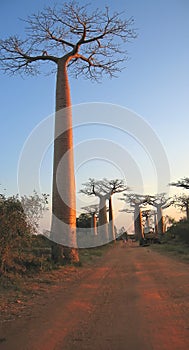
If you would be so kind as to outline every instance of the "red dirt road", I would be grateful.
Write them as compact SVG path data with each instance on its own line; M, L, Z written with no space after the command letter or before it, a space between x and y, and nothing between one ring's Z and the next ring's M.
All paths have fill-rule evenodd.
M29 315L12 322L4 322L0 332L0 339L5 339L0 344L0 350L106 350L189 350L189 265L182 263L153 251L148 248L142 248L135 245L123 248L121 244L115 244L95 265L79 269L78 276L67 283L63 283L58 290L45 293L36 299L36 303Z

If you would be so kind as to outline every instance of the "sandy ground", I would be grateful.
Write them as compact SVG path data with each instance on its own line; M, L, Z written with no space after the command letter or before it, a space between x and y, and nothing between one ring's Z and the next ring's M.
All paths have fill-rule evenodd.
M25 309L22 317L0 323L0 350L17 350L113 350L189 350L189 265L151 251L148 247L142 248L135 244L125 247L118 243L112 247L93 265L80 268L71 275L72 277L55 287L50 286L48 290L36 296L35 304Z

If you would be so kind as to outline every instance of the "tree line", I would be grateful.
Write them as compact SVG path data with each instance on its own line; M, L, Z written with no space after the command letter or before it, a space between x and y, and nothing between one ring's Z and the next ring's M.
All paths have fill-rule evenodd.
M6 275L12 273L18 273L20 274L47 268L57 263L66 263L70 261L65 257L60 261L53 256L53 250L54 242L41 235L36 235L38 231L39 220L48 209L48 204L49 196L46 194L39 195L34 191L32 195L19 197L15 196L7 197L0 193L0 275ZM119 179L109 180L105 178L101 180L90 179L84 184L80 192L88 196L95 196L99 198L99 204L96 204L81 208L86 211L77 218L77 240L81 239L85 240L89 231L84 229L91 228L90 233L95 244L106 244L109 242L115 241L117 233L114 223L112 196L116 193L122 193L120 199L131 206L129 210L123 209L123 211L133 212L134 216L134 225L136 237L141 239L142 215L141 207L147 204L152 205L156 208L158 217L157 229L160 236L165 234L164 225L164 217L161 211L171 205L175 205L185 211L187 220L189 221L188 212L189 196L185 194L168 198L163 194L154 196L150 195L140 195L133 193L129 193L129 188L125 185L124 181ZM189 178L184 178L170 185L185 189L189 189ZM103 240L101 241L97 239L101 228ZM189 232L184 234L185 239L188 243ZM95 218L98 216L98 232ZM147 211L144 211L146 218L148 217ZM105 202L108 201L108 208Z

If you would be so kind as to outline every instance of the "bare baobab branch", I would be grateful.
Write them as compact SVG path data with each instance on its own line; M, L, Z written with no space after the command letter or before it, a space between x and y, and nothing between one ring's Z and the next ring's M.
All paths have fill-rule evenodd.
M133 18L125 19L123 13L116 13L111 14L107 6L104 11L98 9L89 14L88 11L88 5L80 6L75 0L69 3L65 3L64 8L52 7L47 7L41 12L30 16L24 21L27 25L26 30L26 37L22 41L18 36L10 37L5 40L0 40L0 51L1 55L0 62L5 72L33 74L39 73L38 66L34 65L35 62L50 61L56 63L63 57L69 57L68 66L71 74L77 77L81 75L89 78L98 80L104 73L111 77L116 76L116 73L123 69L123 64L127 59L127 52L125 48L125 43L137 36L133 27Z
M180 180L179 181L170 183L171 186L180 187L185 189L189 189L189 178L187 177L185 177Z

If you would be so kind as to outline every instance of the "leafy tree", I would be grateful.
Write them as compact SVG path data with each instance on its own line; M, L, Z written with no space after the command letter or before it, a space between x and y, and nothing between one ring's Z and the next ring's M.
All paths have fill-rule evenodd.
M21 273L25 272L27 268L33 264L35 259L35 265L37 261L31 252L32 235L35 233L37 228L39 219L46 208L47 195L40 196L35 192L31 197L23 196L20 200L18 196L5 197L7 196L0 194L0 274L6 275L4 274L11 272L16 272ZM23 208L23 203L25 204L25 208Z
M56 105L55 128L54 155L53 185L52 202L53 217L51 230L53 238L67 235L70 247L76 247L76 209L73 152L72 120L70 90L68 78L68 68L75 77L83 76L93 80L98 80L105 74L111 77L123 69L123 64L127 58L126 43L137 36L133 28L133 18L125 19L122 13L115 12L111 14L107 6L104 11L98 9L89 13L87 5L80 5L75 1L65 2L62 8L57 6L47 7L42 11L28 17L25 21L27 26L25 36L21 39L17 34L0 41L0 61L5 73L12 74L16 73L34 75L39 74L39 64L46 62L53 64L56 72ZM77 262L79 258L77 250L73 248L68 253L70 260ZM54 245L54 257L58 259L63 252ZM60 166L60 160L64 160Z
M25 270L23 263L25 259L25 255L23 249L29 246L32 230L31 226L27 222L26 216L23 209L21 204L17 196L7 198L0 194L0 274L5 274L10 271L14 271L21 272Z
M91 215L88 213L81 213L77 219L76 222L78 228L90 228L91 226Z
M189 225L188 221L184 220L180 220L180 222L174 223L168 230L168 235L172 240L172 238L176 239L176 243L178 240L181 241L183 243L187 244L187 248L188 248L189 242Z
M27 221L29 225L33 228L34 232L38 233L37 232L38 226L39 224L39 220L43 217L44 211L48 210L48 199L49 195L47 194L42 194L41 196L34 190L33 194L29 196L24 195L23 197L22 195L20 201L26 215Z

